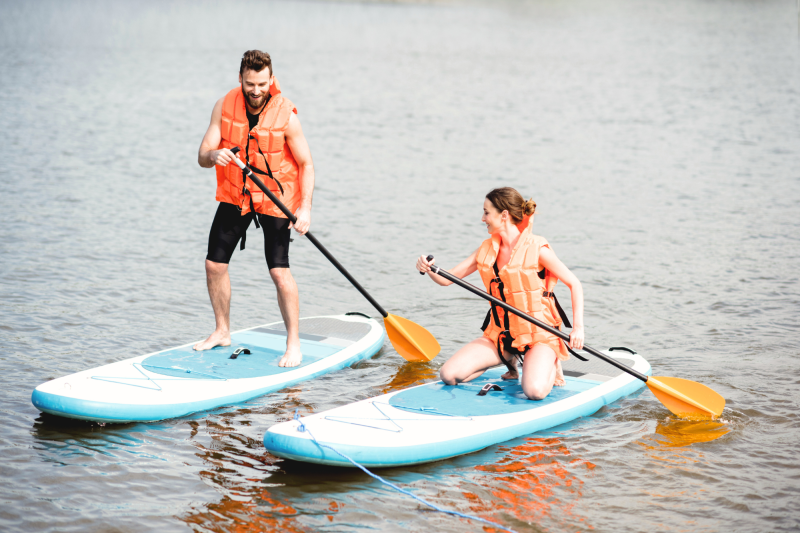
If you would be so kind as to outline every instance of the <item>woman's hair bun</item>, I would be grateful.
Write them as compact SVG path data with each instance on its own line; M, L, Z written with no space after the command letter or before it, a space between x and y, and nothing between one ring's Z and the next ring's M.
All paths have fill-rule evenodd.
M525 216L529 216L535 213L536 206L536 202L531 198L523 203L522 209Z

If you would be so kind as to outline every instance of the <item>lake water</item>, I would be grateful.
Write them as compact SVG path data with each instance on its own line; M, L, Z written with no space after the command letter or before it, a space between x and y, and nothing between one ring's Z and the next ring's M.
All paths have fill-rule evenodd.
M631 346L650 361L656 375L685 377L708 385L728 399L722 422L692 423L675 420L648 391L624 399L585 419L447 461L384 471L385 477L442 506L487 518L519 531L784 531L800 529L800 340L800 56L797 3L793 0L541 1L521 2L368 3L322 2L0 2L0 321L3 423L0 427L0 529L7 531L483 531L483 525L433 512L356 471L282 461L264 451L264 430L298 411L315 412L435 378L440 365L462 344L478 335L486 304L456 287L441 288L415 273L414 258L431 252L445 268L462 261L486 236L480 220L483 195L495 186L512 185L539 203L535 229L582 280L586 296L587 343L598 347ZM246 403L161 423L104 426L41 415L29 400L34 386L58 376L201 339L214 327L202 268L214 209L214 172L197 166L196 153L215 101L236 85L240 56L249 47L269 51L285 94L296 103L318 172L311 229L388 311L425 325L441 342L443 352L430 364L406 364L387 343L375 359ZM295 237L291 258L304 316L374 310L304 238ZM251 228L252 246L232 257L232 325L236 330L281 319L256 232Z

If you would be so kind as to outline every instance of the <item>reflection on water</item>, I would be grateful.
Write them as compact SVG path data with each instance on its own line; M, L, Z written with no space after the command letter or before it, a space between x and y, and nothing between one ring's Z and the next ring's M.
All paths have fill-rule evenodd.
M559 438L542 438L530 437L524 439L524 443L511 447L500 445L497 449L500 459L492 463L478 465L474 470L489 474L474 480L487 491L483 496L467 490L463 493L475 513L484 517L489 509L494 513L502 512L525 524L540 523L554 512L559 513L558 522L568 518L577 501L582 497L583 481L581 475L574 472L591 472L596 466L590 462L573 456Z
M178 517L188 524L212 531L305 531L297 522L298 512L290 503L279 496L273 495L269 486L264 480L277 469L274 462L280 462L264 450L260 443L230 431L231 428L218 426L208 428L209 443L204 444L194 439L193 443L198 449L197 456L205 467L199 474L205 482L216 487L223 495L219 501L194 507L192 511ZM331 502L331 508L335 509L335 502Z
M390 392L411 387L420 384L438 379L438 369L426 363L412 362L407 362L398 368L390 382L383 386L381 390L381 394L386 394Z
M711 442L725 435L731 431L731 423L724 420L694 420L674 419L668 416L666 419L658 421L655 428L655 433L639 440L638 444L650 452L652 457L672 461L678 456L684 456L677 448L685 448L697 444ZM659 455L659 452L666 452L670 452L666 455ZM694 450L692 456L701 452Z
M71 464L73 459L78 456L92 457L98 454L113 457L116 451L124 449L126 453L145 453L147 440L142 438L142 430L158 430L159 425L127 424L108 425L101 423L70 419L42 413L35 420L31 431L37 442L37 448L48 462L56 462L65 465Z
M703 421L696 421L675 419L667 418L666 420L658 422L656 429L656 434L664 438L657 440L661 446L672 447L681 447L699 443L709 442L721 437L730 431L730 426L728 422L707 420Z
M223 494L219 501L196 507L178 518L193 527L213 531L309 531L309 514L319 521L332 523L341 509L351 507L349 503L328 497L344 491L351 483L357 485L374 483L359 471L293 462L274 457L265 450L260 440L256 441L238 433L234 425L221 416L214 421L202 420L192 421L192 442L204 466L200 474L205 482L214 486ZM437 370L426 364L406 363L399 367L392 378L379 392L384 393L433 380L437 375ZM271 403L267 410L273 415L285 413L278 421L298 409L301 414L309 414L315 411L313 404L302 401L299 386L285 391L285 397L282 401ZM300 499L283 488L303 484L309 493ZM239 418L246 410L229 414L233 418ZM317 490L308 490L309 483L316 485Z

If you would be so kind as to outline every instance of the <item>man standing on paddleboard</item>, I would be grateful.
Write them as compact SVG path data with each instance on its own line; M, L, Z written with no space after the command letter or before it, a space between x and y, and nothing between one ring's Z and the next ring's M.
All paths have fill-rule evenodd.
M231 292L228 264L237 244L241 241L240 249L245 249L246 231L252 220L263 230L265 255L271 277L276 287L279 307L287 330L286 352L277 364L283 367L299 366L302 359L299 337L299 302L297 286L290 272L288 254L292 224L280 210L232 161L236 155L230 150L239 146L242 158L297 218L294 229L304 235L310 228L314 172L312 158L293 103L282 95L277 78L273 76L271 59L268 54L257 50L249 50L242 57L239 76L240 87L235 88L217 102L212 111L211 122L199 148L198 161L202 168L216 167L217 185L216 200L220 202L210 232L205 266L209 293L216 320L216 329L207 339L193 346L195 350L205 350L218 346L230 346L230 304Z

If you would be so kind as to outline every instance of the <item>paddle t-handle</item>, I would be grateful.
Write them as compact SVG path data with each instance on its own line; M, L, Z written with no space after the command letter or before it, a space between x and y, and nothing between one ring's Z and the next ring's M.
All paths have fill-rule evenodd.
M428 255L426 259L427 259L428 262L432 261L434 258L434 256L432 255ZM425 275L425 273L424 272L420 272L420 275Z
M305 235L323 254L374 307L385 318L389 315L380 305L350 274L336 259L316 238L311 232L306 232ZM269 198L293 224L297 221L295 216L266 186L252 171L249 167L237 157L234 157L235 164L241 168L246 174ZM235 155L241 150L238 146L229 150Z

